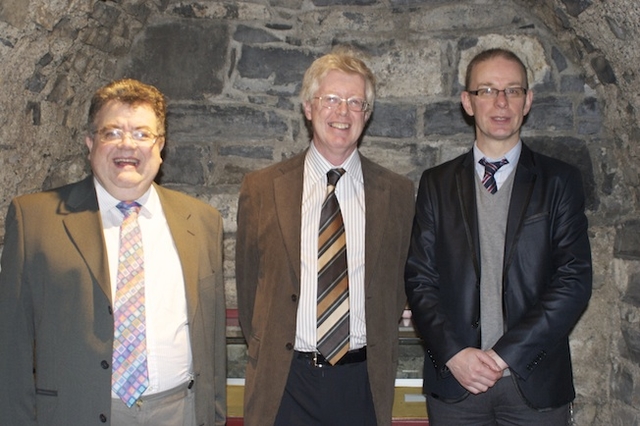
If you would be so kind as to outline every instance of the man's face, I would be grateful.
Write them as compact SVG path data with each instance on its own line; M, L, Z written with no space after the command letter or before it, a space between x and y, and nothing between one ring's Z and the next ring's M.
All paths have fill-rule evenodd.
M311 121L313 130L313 143L323 157L335 165L340 165L357 148L357 144L369 116L368 112L358 112L349 110L346 102L341 102L340 105L331 109L322 107L319 99L314 99L304 103L304 110L306 118ZM365 80L361 75L346 73L336 70L332 70L325 76L314 96L336 95L342 99L357 98L365 99Z
M504 92L500 92L496 98L482 98L464 91L461 96L462 103L466 113L475 118L476 138L479 148L487 154L492 153L502 155L518 143L520 136L520 130L524 117L530 110L533 97L532 91L527 91L527 95L517 98L507 98ZM518 63L501 57L497 57L476 64L472 72L469 90L476 90L482 88L492 88L500 90L511 87L526 87L526 80L522 69Z
M125 133L125 137L120 141L105 141L99 134L106 129L121 129L125 132L129 132L136 130L143 130L154 134L163 133L162 129L158 129L158 120L152 108L144 104L134 106L116 101L110 101L99 111L95 118L94 127L98 133L86 137L85 142L89 150L89 159L95 177L106 190L117 199L130 201L138 198L147 191L158 172L162 161L160 154L164 146L164 137L159 137L153 145L135 142L129 133Z

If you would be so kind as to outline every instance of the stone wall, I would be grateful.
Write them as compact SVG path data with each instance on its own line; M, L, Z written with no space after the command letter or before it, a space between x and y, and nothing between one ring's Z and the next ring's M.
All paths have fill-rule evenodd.
M243 174L298 153L308 145L308 135L297 96L303 72L311 61L338 43L354 44L366 52L379 80L375 110L362 145L362 153L417 182L422 171L470 149L473 129L463 118L458 98L464 82L460 71L475 52L489 46L507 46L520 54L531 70L530 80L535 93L533 106L522 136L533 148L576 164L584 174L595 274L593 300L572 336L577 392L575 411L577 425L640 425L640 233L638 176L640 85L637 68L640 58L640 9L635 0L600 2L588 0L485 0L463 1L423 0L261 0L241 2L148 0L1 0L0 13L0 210L4 212L12 197L74 181L88 173L84 137L88 98L97 87L115 78L131 76L156 85L170 98L168 142L160 182L203 199L218 208L224 216L228 307L235 307L233 260L237 195Z

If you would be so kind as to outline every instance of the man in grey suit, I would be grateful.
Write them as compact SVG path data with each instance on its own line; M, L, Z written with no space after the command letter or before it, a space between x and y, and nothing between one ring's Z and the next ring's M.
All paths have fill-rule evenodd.
M222 261L222 222L218 211L205 203L153 183L162 162L161 152L164 147L166 100L156 88L128 79L113 82L97 90L91 101L86 139L93 176L63 187L14 199L8 211L0 281L0 424L13 426L162 425L224 425L226 416L225 319ZM125 254L125 235L135 241L134 248ZM132 260L129 277L124 271L127 260Z
M342 48L317 59L305 73L301 95L305 116L312 125L312 142L307 150L287 160L246 176L241 189L238 213L236 272L240 324L248 344L244 410L246 426L329 426L390 425L398 352L398 324L405 302L402 277L410 233L414 194L412 182L378 165L360 155L357 145L372 110L375 93L375 79L368 67L349 50ZM329 200L332 193L337 200L346 239L335 252L335 259L342 256L339 278L332 282L342 284L341 296L349 296L340 308L326 310L342 315L331 330L340 330L339 324L348 324L339 340L342 346L338 353L322 349L321 305L317 304L325 270L321 267L319 231L325 197ZM328 175L340 175L336 185Z
M461 94L462 107L475 121L475 143L469 152L424 172L419 186L414 225L406 270L406 288L415 323L425 342L424 385L431 425L533 425L562 426L569 424L570 404L574 397L569 341L569 334L587 305L591 292L591 258L581 176L577 168L531 150L520 138L521 126L532 105L533 98L524 64L512 51L501 49L490 49L480 53L469 62L466 75L466 90Z

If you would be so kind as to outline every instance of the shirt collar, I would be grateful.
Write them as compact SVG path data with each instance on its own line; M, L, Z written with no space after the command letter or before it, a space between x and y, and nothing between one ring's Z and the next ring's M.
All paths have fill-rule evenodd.
M326 181L326 174L331 169L338 168L342 168L345 170L345 174L355 181L363 183L363 178L360 158L358 149L355 149L353 153L347 158L343 164L337 166L333 165L320 154L313 143L311 143L305 161L305 173L309 173L309 176L313 182L323 179Z
M95 177L93 179L100 211L106 212L107 211L113 210L122 215L116 205L123 201L113 197L100 183ZM140 214L146 217L152 217L155 210L156 212L160 204L160 202L154 185L151 185L149 189L140 197L134 201L138 202L141 205Z
M520 154L522 149L522 142L520 139L517 144L502 157L498 158L492 158L486 157L478 147L477 142L474 142L473 149L474 161L476 169L481 176L484 174L484 167L478 162L483 158L487 158L487 160L492 162L499 161L503 158L507 158L508 162L509 163L501 167L498 171L499 173L509 172L515 168L519 159Z

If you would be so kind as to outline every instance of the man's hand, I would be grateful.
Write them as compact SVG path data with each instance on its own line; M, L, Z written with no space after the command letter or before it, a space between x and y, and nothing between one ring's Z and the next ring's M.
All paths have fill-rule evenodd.
M503 371L508 368L508 366L504 360L492 349L489 350L485 352L496 362L496 364L500 367L501 371Z
M462 350L452 357L446 364L454 376L463 387L473 394L477 394L485 392L497 382L502 376L502 368L491 355L479 349L470 347ZM505 366L507 366L495 352L491 351Z

